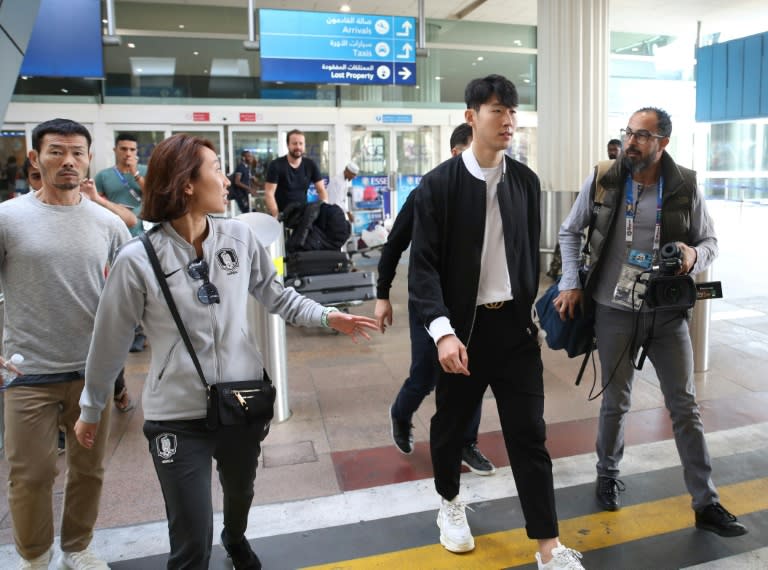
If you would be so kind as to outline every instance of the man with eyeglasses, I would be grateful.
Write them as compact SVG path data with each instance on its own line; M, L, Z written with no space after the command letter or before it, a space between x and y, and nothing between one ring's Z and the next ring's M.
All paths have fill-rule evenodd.
M678 165L666 151L672 128L670 115L659 108L645 107L635 112L622 132L624 150L619 160L599 164L584 183L575 204L560 229L559 236L563 257L563 276L560 283L560 293L554 303L562 319L572 318L578 305L594 303L603 391L596 446L598 456L596 498L603 510L614 511L620 508L620 492L626 489L619 477L619 463L623 456L626 415L631 405L631 393L634 374L633 355L643 346L655 369L666 406L671 415L675 440L684 471L685 484L692 498L696 527L729 537L746 534L746 528L720 504L718 493L711 479L712 468L695 393L692 350L685 310L652 311L621 292L635 288L636 278L658 260L660 245L674 241L682 252L680 274L696 273L707 268L718 253L717 240L703 195L697 188L695 172ZM594 214L595 220L590 242L591 256L583 287L579 278L581 236Z

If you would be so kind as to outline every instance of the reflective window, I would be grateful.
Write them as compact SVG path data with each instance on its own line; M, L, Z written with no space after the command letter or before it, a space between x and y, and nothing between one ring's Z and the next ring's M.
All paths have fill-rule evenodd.
M17 178L19 182L18 186L20 190L26 190L26 182L21 177L21 168L27 155L25 137L24 131L4 130L0 132L0 201L7 199L14 193L17 187Z
M765 202L768 198L768 158L765 153L768 148L768 124L751 121L710 124L707 140L707 172L703 173L703 188L707 197L741 201L756 201Z
M725 123L711 125L708 156L709 160L708 169L714 171L751 170L755 169L755 159L756 125L747 123Z
M388 175L392 169L389 163L389 151L390 131L377 131L353 130L351 135L352 151L352 159L360 166L361 174L370 175Z

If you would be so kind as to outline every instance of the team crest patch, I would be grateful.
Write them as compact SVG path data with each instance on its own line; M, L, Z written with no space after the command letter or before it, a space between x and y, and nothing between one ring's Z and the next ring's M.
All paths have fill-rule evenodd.
M177 435L170 433L162 433L155 438L157 456L164 460L168 460L176 454L177 450Z
M233 274L237 272L239 265L239 261L234 249L230 248L222 248L216 252L215 256L218 264L228 274Z

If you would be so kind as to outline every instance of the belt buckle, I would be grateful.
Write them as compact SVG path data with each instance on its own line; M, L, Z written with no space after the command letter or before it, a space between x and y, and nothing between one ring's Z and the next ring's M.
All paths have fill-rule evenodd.
M506 302L507 301L500 301L496 302L492 302L483 304L482 306L487 309L492 310L497 310L503 307Z

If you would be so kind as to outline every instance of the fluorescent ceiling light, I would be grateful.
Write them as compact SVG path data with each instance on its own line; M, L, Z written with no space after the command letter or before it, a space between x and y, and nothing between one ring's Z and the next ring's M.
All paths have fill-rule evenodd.
M210 76L229 77L250 77L249 63L247 59L236 59L214 58L211 64Z
M153 57L129 57L132 73L133 75L158 76L173 76L175 73L175 58Z

